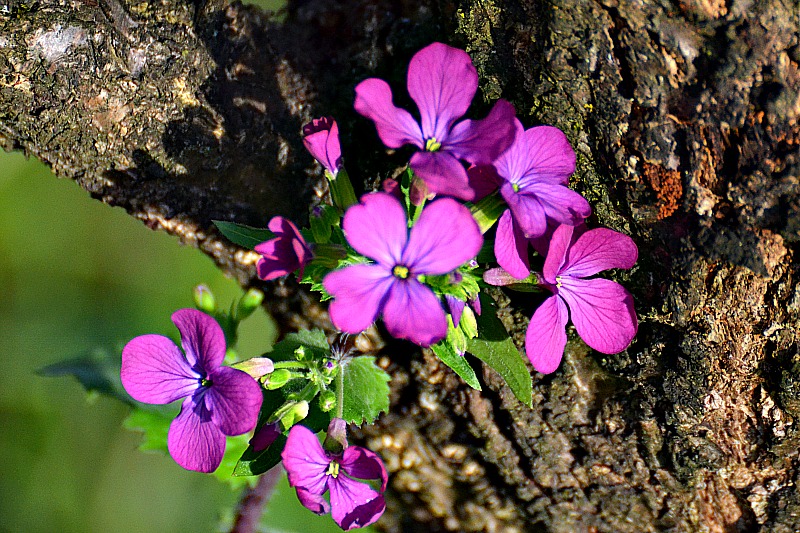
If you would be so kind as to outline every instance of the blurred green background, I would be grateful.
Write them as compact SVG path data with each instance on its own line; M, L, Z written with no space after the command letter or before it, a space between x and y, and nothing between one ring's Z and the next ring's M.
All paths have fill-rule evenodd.
M199 532L219 530L220 519L235 506L238 494L212 477L182 470L167 455L137 451L141 436L121 428L129 408L111 399L87 395L81 386L72 378L48 378L35 375L38 368L83 354L96 347L114 345L146 332L177 335L169 317L175 309L192 306L191 290L197 283L207 282L223 306L242 293L234 281L224 278L208 258L196 250L181 246L176 238L150 230L118 208L112 208L92 199L72 181L56 179L44 165L17 154L0 154L0 352L2 359L0 387L0 532ZM284 479L271 502L264 522L266 531L337 531L329 517L320 518L301 508ZM274 324L260 311L241 325L239 352L244 357L260 355L274 342Z

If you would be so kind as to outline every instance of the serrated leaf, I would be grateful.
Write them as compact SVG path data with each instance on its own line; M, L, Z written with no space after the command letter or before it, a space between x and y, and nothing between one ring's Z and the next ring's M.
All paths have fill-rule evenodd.
M121 349L98 348L78 357L52 364L37 370L38 375L48 377L72 376L89 392L95 392L112 397L129 405L135 405L134 401L123 388L120 378L120 368L121 364L120 355Z
M343 404L343 418L346 422L360 425L365 422L370 424L383 412L389 411L389 375L375 364L375 358L371 356L361 356L351 359L341 371L344 371Z
M257 228L231 222L213 220L213 223L225 237L235 244L251 250L255 248L255 246L275 237L273 233L267 229L263 228Z
M442 362L450 368L470 386L475 389L480 391L482 389L474 370L464 357L459 355L446 340L445 340L431 346L432 350Z
M472 339L468 341L468 351L495 370L505 381L516 397L527 406L532 407L532 380L529 370L523 361L522 356L509 336L502 323L496 316L496 306L492 299L482 294L481 299L482 315L477 318L479 337Z

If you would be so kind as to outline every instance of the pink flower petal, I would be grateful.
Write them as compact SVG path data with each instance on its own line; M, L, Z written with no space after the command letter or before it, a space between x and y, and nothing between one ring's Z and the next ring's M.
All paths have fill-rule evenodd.
M525 279L530 273L528 254L528 243L519 227L514 221L510 210L506 210L499 219L494 246L494 251L498 264L509 274L517 279Z
M553 373L558 367L563 356L567 340L565 328L569 317L567 306L556 294L545 300L533 314L526 333L526 353L535 370L544 374Z
M300 487L296 487L296 492L298 499L303 506L318 515L324 515L330 513L330 505L323 495L310 492Z
M550 241L548 250L543 269L543 277L545 281L551 284L556 284L556 278L562 270L562 265L564 264L567 252L570 246L574 228L569 225L561 225L556 228Z
M470 188L474 190L474 200L477 201L487 196L496 190L504 180L498 176L495 168L491 165L474 165L467 170L468 179Z
M409 279L402 281L398 280L391 288L383 308L383 319L387 329L392 336L396 338L407 339L421 346L430 346L445 337L447 332L447 323L446 316L439 300L432 290L413 279Z
M213 421L211 415L206 408L201 393L187 398L182 404L180 413L171 423L168 433L168 449L170 454L176 462L185 469L202 472L212 472L218 468L223 457L226 443L225 436Z
M284 467L286 470L290 486L303 489L314 495L322 495L327 489L329 475L326 474L331 461L324 451L316 435L309 429L301 425L294 425L290 430L284 449L281 455Z
M562 270L566 274L576 277L588 277L602 271L615 268L630 269L636 263L638 256L637 246L629 236L606 228L597 228L586 232L577 239L570 249L567 260Z
M329 307L330 319L337 328L346 333L357 334L368 328L376 319L386 296L396 279L388 269L380 265L372 265L365 264L351 266L330 273L323 279L323 285L326 291L335 298Z
M336 175L341 165L341 149L339 139L339 134L338 125L332 117L324 117L314 120L303 127L303 141L304 145L311 155L327 169L331 174Z
M349 446L344 452L340 463L343 469L350 477L358 479L381 480L381 492L385 491L387 486L388 478L386 470L382 461L378 455L370 450L359 446Z
M487 117L481 120L465 120L455 125L443 145L446 150L451 152L458 158L477 165L485 165L493 163L502 153L512 145L516 134L515 123L515 111L512 104L502 99L496 102Z
M585 219L591 215L592 211L591 206L585 198L576 192L560 184L555 184L540 182L536 185L535 193L544 207L547 218L561 224L566 224L575 226L583 223Z
M535 238L541 235L546 231L547 225L547 219L544 206L542 201L536 194L527 194L521 190L515 193L510 183L506 183L501 186L500 190L503 197L506 201L513 215L515 221L526 238Z
M357 251L381 264L393 267L400 259L408 238L408 225L405 211L397 198L385 193L372 193L362 196L361 203L348 209L343 220L343 227L348 243Z
M461 316L466 305L466 302L455 297L455 296L448 294L444 294L445 300L447 304L448 309L455 327L459 326Z
M367 484L353 480L341 473L329 483L331 506L331 515L335 522L345 531L366 526L378 520L385 510L385 503L382 495L378 493Z
M262 402L261 388L256 380L243 371L228 367L221 367L207 376L211 383L205 397L206 403L211 412L213 420L225 435L237 435L248 432L255 428Z
M630 344L638 329L638 323L630 293L617 283L606 279L580 279L565 275L560 278L561 286L558 293L568 304L572 321L580 337L592 348L603 353L612 354L622 351Z
M518 121L517 126L517 136L513 146L499 157L495 164L500 175L509 181L516 182L525 179L533 179L567 185L569 177L575 170L576 156L563 132L557 128L550 126L543 126L533 127L521 133L522 125Z
M272 280L286 275L298 269L302 269L312 258L312 252L297 228L291 221L277 215L270 220L268 228L277 236L256 246L254 250L262 256L257 263L257 272L260 279L265 280Z
M465 168L453 155L446 151L429 152L422 151L414 154L409 163L415 174L422 179L430 192L442 195L454 197L465 200L473 200L475 192L470 186Z
M220 366L224 360L226 349L226 343L224 334L218 323L210 316L194 309L181 309L172 314L171 319L180 332L182 345L188 361L193 367L198 366L204 374Z
M126 344L122 352L121 380L126 391L137 401L153 404L167 404L189 395L199 388L201 375L191 367L175 344L167 337L149 334L137 337Z
M379 136L384 144L390 148L398 148L406 144L412 144L420 148L424 148L424 140L419 125L409 112L394 106L390 87L385 81L375 78L370 78L359 83L355 88L356 96L354 107L357 112L374 122Z
M409 94L420 109L423 138L427 140L432 137L442 144L446 140L451 127L456 120L465 114L470 105L478 85L478 75L469 55L462 50L439 43L434 43L416 52L409 65L407 82Z
M412 228L408 243L402 256L401 263L409 268L414 275L423 274L441 275L450 272L477 255L483 243L483 238L477 225L470 212L465 206L449 197L436 200L424 207L421 215Z

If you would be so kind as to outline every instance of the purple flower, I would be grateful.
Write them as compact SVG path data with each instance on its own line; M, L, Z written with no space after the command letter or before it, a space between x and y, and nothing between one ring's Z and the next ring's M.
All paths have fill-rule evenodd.
M344 216L343 226L348 242L359 253L373 259L375 263L349 266L328 274L323 281L324 287L335 298L329 309L332 323L343 332L355 334L365 330L381 313L389 333L396 338L404 338L423 346L428 346L445 337L447 332L447 319L439 299L432 290L420 281L421 276L446 274L476 256L484 240L468 209L453 199L443 198L428 204L409 233L405 210L397 199L385 193L372 193L362 197L361 204L351 207Z
M470 200L474 198L474 192L469 186L466 172L459 159L474 164L490 164L513 142L515 132L513 120L515 113L513 106L505 100L498 100L486 118L478 121L466 120L456 123L467 111L478 86L477 72L467 52L439 43L433 43L415 54L409 65L407 83L409 94L418 106L421 117L421 124L416 121L409 112L394 106L390 86L384 81L373 77L362 82L356 88L355 110L374 122L381 140L388 148L396 148L409 143L420 149L410 160L410 167L426 184L430 192Z
M335 177L338 173L341 167L341 150L339 136L338 126L335 120L331 117L324 117L314 120L310 123L303 126L303 142L306 148L317 161L322 164L326 171Z
M296 226L290 220L277 216L269 220L268 229L274 233L276 237L258 245L253 249L262 256L257 263L257 269L258 277L263 280L270 280L287 275L300 268L300 277L304 266L313 259L311 250Z
M581 224L591 213L591 206L582 196L567 187L569 177L575 170L576 156L563 132L553 126L539 126L525 130L520 122L516 120L517 135L514 144L494 162L500 193L510 208L499 219L495 243L495 255L499 264L512 275L520 279L525 278L529 272L527 240L539 237L546 232L548 224L565 224L573 226ZM487 180L487 174L474 171L472 178L482 177ZM473 183L480 180L472 179Z
M335 522L344 530L364 527L377 521L386 509L383 494L386 488L388 477L383 463L373 451L357 446L346 446L341 454L326 452L313 432L301 425L296 425L291 428L282 454L283 464L287 472L289 484L296 489L298 498L305 507L318 514L331 513ZM380 493L365 483L357 481L352 478L381 480ZM325 500L323 494L330 490L330 504Z
M555 371L561 360L567 340L565 328L570 317L581 338L593 349L608 354L620 352L627 347L637 332L638 323L630 293L617 283L606 279L596 278L584 279L607 269L617 268L630 269L639 257L637 247L630 237L606 228L592 229L578 236L574 233L575 227L561 224L554 232L545 261L541 284L553 293L534 313L526 333L526 352L535 370L545 374Z
M255 427L262 401L261 387L252 377L241 371L221 365L225 356L226 346L223 331L212 317L194 309L180 309L171 316L180 333L184 355L169 338L159 335L145 335L134 338L123 348L121 378L125 390L137 401L153 404L167 404L185 397L180 413L171 424L168 433L168 447L170 454L179 465L189 470L212 472L218 467L223 457L226 441L225 436L246 433Z

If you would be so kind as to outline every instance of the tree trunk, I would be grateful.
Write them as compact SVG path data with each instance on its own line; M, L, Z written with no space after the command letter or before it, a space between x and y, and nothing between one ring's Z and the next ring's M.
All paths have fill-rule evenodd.
M591 223L630 233L641 250L637 268L619 276L633 292L640 320L638 337L626 352L608 357L590 350L572 333L563 364L553 376L534 375L534 409L520 405L493 371L483 368L483 393L468 388L429 353L387 338L383 354L393 376L392 412L360 437L385 459L391 474L388 510L381 523L387 531L538 531L571 532L800 531L800 497L797 493L800 402L800 295L797 249L800 238L800 85L797 5L779 0L639 0L551 0L371 1L295 0L280 23L254 8L218 0L42 0L35 2L6 1L0 11L0 138L7 149L25 149L108 204L121 206L150 227L163 229L205 252L244 285L255 284L255 254L234 247L213 229L212 218L262 226L276 213L301 221L326 190L299 139L300 126L314 116L333 114L339 121L348 168L369 189L403 163L404 154L383 156L373 126L352 111L353 86L364 77L381 76L400 89L410 55L435 39L466 48L478 66L484 103L501 96L511 100L525 126L546 122L564 129L579 157L573 186L594 204ZM322 305L290 281L264 285L268 306L283 332L328 322ZM493 291L513 337L520 342L537 300Z

